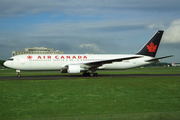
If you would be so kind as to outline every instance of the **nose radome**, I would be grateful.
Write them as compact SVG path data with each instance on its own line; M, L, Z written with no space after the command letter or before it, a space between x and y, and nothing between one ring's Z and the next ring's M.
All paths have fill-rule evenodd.
M6 66L6 63L8 62L4 62L3 65Z
M4 66L9 67L8 62L9 61L5 61L4 64Z

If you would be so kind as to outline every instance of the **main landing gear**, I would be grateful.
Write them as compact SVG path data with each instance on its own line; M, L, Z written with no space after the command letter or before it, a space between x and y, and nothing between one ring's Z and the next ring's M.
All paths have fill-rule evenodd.
M20 70L16 70L17 76L19 79L21 77L20 72Z
M87 72L89 73L86 72L82 74L84 75L82 76L93 76L91 77L95 76L98 76L98 73L91 73Z
M98 76L98 73L93 73L97 70L94 69L89 70L91 71L91 73L87 72L87 71L83 73L83 76L93 76L91 77L95 76Z
M98 76L98 73L91 73L90 76Z

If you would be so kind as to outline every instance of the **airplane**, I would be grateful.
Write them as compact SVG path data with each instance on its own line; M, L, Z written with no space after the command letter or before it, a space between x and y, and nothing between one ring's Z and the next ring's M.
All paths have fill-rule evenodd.
M83 73L84 76L98 76L98 74L94 72L97 70L121 70L139 67L158 62L162 59L174 56L172 55L156 58L155 57L157 51L164 31L160 30L155 33L155 35L135 54L26 54L14 56L5 61L4 66L9 67L7 68L15 69L17 74L17 77L21 77L20 72L21 70L36 71L53 70L57 70L63 73L76 74Z

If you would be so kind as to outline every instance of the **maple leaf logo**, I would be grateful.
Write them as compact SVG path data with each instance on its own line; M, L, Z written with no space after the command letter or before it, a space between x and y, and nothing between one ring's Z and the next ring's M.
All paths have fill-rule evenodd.
M158 46L153 44L155 43L151 42L150 45L147 45L147 49L150 50L147 52L151 52L151 56L153 53L154 52L156 52L157 47Z
M32 59L32 56L27 56L28 59Z

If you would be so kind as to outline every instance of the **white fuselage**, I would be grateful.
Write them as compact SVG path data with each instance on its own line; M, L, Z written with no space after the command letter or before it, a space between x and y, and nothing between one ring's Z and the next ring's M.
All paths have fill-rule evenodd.
M9 58L11 59L7 61L3 64L6 66L13 69L20 70L62 70L67 68L67 65L71 64L72 65L79 64L82 69L82 71L86 69L83 68L87 68L89 67L83 64L88 63L89 63L97 61L109 60L114 59L129 57L138 56L136 55L131 55L127 54L123 55L119 54L41 54L37 55L31 54L26 54L24 55L19 55ZM134 59L119 61L121 62L115 62L104 64L101 66L97 67L97 71L99 69L109 70L116 69L114 70L128 69L146 65L153 63L151 62L147 62L145 61L153 58L151 57L141 55L137 55L142 57Z

